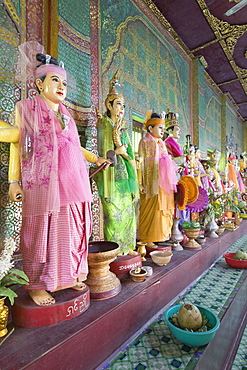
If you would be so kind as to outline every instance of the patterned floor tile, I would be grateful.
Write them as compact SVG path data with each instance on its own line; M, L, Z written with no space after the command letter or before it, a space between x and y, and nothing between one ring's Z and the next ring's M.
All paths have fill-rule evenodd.
M121 352L105 366L102 370L154 370L173 370L177 369L182 370L192 370L203 353L206 346L197 348L188 346L177 340L171 333L161 314L139 335ZM180 303L180 299L194 304L198 304L210 308L220 319L236 294L247 274L247 270L237 270L232 268L225 263L224 257L222 257L212 266L194 283L185 290L174 304ZM233 365L233 370L247 370L247 330L246 328ZM229 252L235 252L239 247L247 245L247 234L230 247Z
M235 358L233 363L232 370L247 370L247 327L246 327L240 344Z

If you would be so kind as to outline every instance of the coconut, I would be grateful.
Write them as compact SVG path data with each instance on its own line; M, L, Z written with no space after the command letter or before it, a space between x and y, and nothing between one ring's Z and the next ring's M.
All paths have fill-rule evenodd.
M239 260L247 260L247 252L243 251L245 250L239 249L234 255L234 259Z
M198 330L202 325L202 317L201 313L197 307L190 303L185 303L180 307L177 318L178 318L178 322L181 328L183 329L188 328L186 329Z

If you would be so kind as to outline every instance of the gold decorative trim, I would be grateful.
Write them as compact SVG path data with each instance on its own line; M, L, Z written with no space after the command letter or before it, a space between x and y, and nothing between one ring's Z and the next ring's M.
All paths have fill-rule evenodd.
M10 14L15 24L20 28L20 19L17 13L16 12L15 8L12 2L13 1L8 0L4 0L4 4L8 10L9 14Z
M208 64L205 58L203 57L205 56L200 56L199 59L204 68L207 68L208 66Z
M83 112L83 113L87 112L91 112L93 110L90 108L80 107L77 105L73 104L70 102L68 102L67 99L64 103L66 106L78 112Z
M209 42L199 46L200 47L190 50L188 48L180 38L174 30L171 25L164 16L158 9L152 0L142 0L149 8L172 37L191 59L195 58L193 53L215 43L219 42L233 69L237 77L236 81L238 80L241 84L246 94L247 94L247 70L242 68L238 67L233 59L234 48L237 42L238 38L242 36L247 30L247 25L230 25L229 23L220 20L211 14L206 4L205 0L196 0L210 26L216 38ZM205 71L207 78L216 89L222 93L218 86L234 81L233 80L217 85L209 76ZM228 94L231 101L234 101L230 94ZM237 2L239 0L228 0ZM238 107L236 103L234 103L236 107ZM238 112L236 113L240 116Z
M44 18L43 16L44 28L44 32L45 48L47 53L54 56L54 57L58 58L58 1L56 0L53 0L49 1L44 1L43 6Z
M193 53L203 49L206 47L207 47L213 44L219 42L217 41L219 40L215 39L211 41L199 46L199 47L196 48L190 51Z
M194 55L193 54L175 31L171 25L166 19L153 2L152 0L142 0L149 8L156 17L168 32L170 35L190 58L193 59L194 57Z
M7 30L0 27L0 39L7 43L12 45L16 47L19 45L19 41L17 37L16 39L16 35L13 35L13 33Z
M206 80L210 83L210 84L216 91L219 95L222 95L223 93L222 91L214 81L209 75L206 70L205 72L204 70Z
M82 38L82 34L81 34L77 31L67 22L63 19L64 18L59 17L59 21L64 27L70 31L70 33L74 34L77 38L82 39L88 42L89 44L90 42L90 37L84 36L84 34Z
M114 45L110 47L109 47L107 56L105 62L102 66L102 74L104 74L107 70L110 63L113 57L114 53L118 50L120 42L121 33L123 29L127 27L127 24L132 21L134 21L138 19L142 21L144 20L138 15L133 17L131 16L127 17L124 22L121 23L118 27L116 31L116 40Z
M116 31L116 39L115 44L108 49L108 54L106 58L105 62L102 66L102 74L104 74L108 69L109 64L110 64L113 57L113 54L118 50L122 31L126 28L129 22L139 20L144 24L146 25L146 27L150 29L149 25L144 18L138 15L134 16L130 16L126 18L124 22L121 23L118 27ZM194 55L190 53L188 48L186 48L186 52L182 47L184 54L185 52L185 56L189 58L194 59ZM152 31L156 36L159 41L163 43L164 41L159 34L158 30L157 28L157 32L153 28ZM179 46L181 46L177 39L175 41ZM164 22L168 23L163 16L162 17L164 18ZM145 2L148 0L142 0ZM160 34L165 37L162 33ZM166 31L170 32L166 29ZM174 38L172 35L173 39L174 41Z
M221 83L216 84L219 86L225 85L233 82L239 81L238 78L234 78L236 79L229 80Z
M191 88L192 92L192 100L191 104L192 114L192 131L193 135L192 140L193 144L199 146L199 120L198 122L199 116L199 99L198 95L199 91L198 72L198 64L199 62L197 58L192 60L192 84Z
M221 99L221 151L223 159L222 167L225 168L226 160L226 107L227 103L225 94L222 94Z
M247 102L241 102L243 103L239 103L237 104L242 106L243 105L247 105Z
M237 66L233 58L234 49L236 44L238 40L247 30L247 24L243 25L231 25L227 22L220 20L211 14L206 4L205 0L196 0L210 26L216 37L216 38L229 61L234 71L237 76L237 79L241 84L246 94L247 94L247 70ZM225 83L232 82L233 81L229 81ZM217 85L220 86L224 83ZM200 47L203 48L203 46Z
M73 30L68 23L63 20L64 19L59 18L59 36L60 36L66 41L70 44L77 49L86 53L89 55L91 54L90 43L86 37L85 38L81 35Z
M204 14L209 22L209 23L217 38L219 42L220 41L224 40L225 42L226 48L226 52L230 52L231 56L233 55L234 49L238 39L245 33L247 29L247 25L231 25L225 21L220 20L214 16L208 11L204 11Z
M20 33L21 37L21 43L25 42L26 40L26 26L25 28L26 22L26 0L21 0L20 4L21 10L21 29Z
M229 101L233 106L233 109L237 112L235 113L239 113L236 111L238 110L238 106L235 101L232 97L230 93L228 92L224 94L226 95L224 96L228 97Z

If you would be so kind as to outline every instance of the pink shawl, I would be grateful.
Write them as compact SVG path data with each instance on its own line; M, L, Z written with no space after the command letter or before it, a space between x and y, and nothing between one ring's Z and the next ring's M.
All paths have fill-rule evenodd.
M92 198L88 174L88 169L80 147L80 143L76 126L74 121L64 105L60 103L60 109L66 122L66 126L64 130L61 129L59 122L53 112L42 98L38 96L33 99L22 100L16 104L16 123L20 128L21 132L19 145L21 157L22 185L24 191L23 210L23 216L33 216L48 213L58 212L61 206L76 202L91 202Z
M180 146L177 142L173 137L169 136L165 141L165 144L167 148L168 153L173 157L177 157L185 155L184 154Z
M140 142L139 150L140 156L143 160L142 163L143 185L145 189L147 198L151 197L158 194L159 190L159 185L168 194L173 191L176 191L177 178L176 175L177 166L171 158L171 156L167 154L167 149L162 139L157 140L150 134L148 132Z

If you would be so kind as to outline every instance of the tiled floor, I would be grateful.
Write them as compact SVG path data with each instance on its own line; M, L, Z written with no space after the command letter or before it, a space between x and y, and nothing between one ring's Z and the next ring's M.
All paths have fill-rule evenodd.
M235 370L247 370L247 327L246 327L240 344L234 361L232 369Z
M206 347L192 347L185 345L172 336L168 327L163 318L163 312L139 335L122 351L118 354L105 366L101 369L116 370L165 370L184 369L189 370L193 369ZM222 257L208 270L191 286L183 293L181 297L184 301L204 306L210 308L220 319L225 310L237 292L239 287L247 274L247 270L239 270L231 268L226 264L225 259ZM247 370L247 330L246 328L233 364L232 370ZM229 252L235 252L239 247L247 245L247 234L234 244L229 250ZM174 304L181 303L177 299Z

